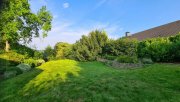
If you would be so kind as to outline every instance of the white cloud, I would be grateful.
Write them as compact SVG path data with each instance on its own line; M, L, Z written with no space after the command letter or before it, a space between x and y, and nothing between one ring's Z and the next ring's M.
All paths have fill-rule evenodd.
M65 2L67 3L63 3L63 8L69 8L70 4L69 6L69 3Z
M110 38L111 38L115 39L120 37L117 33L122 30L124 29L118 26L118 25L107 23L97 22L93 22L89 24L87 25L89 26L81 26L77 27L76 23L68 21L63 21L59 22L53 22L52 29L49 33L47 38L41 39L43 38L36 38L32 40L34 41L30 44L31 46L36 45L37 48L40 49L44 49L47 45L51 45L52 47L58 42L63 42L74 43L81 38L82 35L87 35L90 31L98 29L101 30L105 30Z

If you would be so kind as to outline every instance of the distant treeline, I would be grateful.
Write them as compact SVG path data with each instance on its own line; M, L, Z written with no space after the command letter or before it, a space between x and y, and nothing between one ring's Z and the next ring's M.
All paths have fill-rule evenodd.
M108 37L105 31L96 30L91 32L87 36L83 35L80 40L73 44L69 44L64 42L58 42L53 49L50 45L43 51L38 51L17 43L12 43L11 50L11 51L24 55L29 58L38 59L43 59L46 61L50 60L63 59L72 59L80 61L91 61L95 60L100 57L101 58L103 58L111 60L118 60L124 62L134 63L138 62L138 59L141 59L146 58L151 59L155 62L179 62L180 60L180 33L175 36L159 38L147 39L148 40L139 41L135 39L131 39L123 37L116 40L110 39ZM3 42L0 43L1 53L4 51L4 46Z
M50 51L49 56L51 56L51 59L65 59L63 58L74 59L80 61L91 61L95 60L99 57L105 58L108 59L118 59L119 56L119 60L126 60L132 62L137 62L137 59L147 58L151 59L155 62L176 62L180 61L180 33L175 36L161 38L157 38L149 39L142 41L137 41L136 39L132 39L126 38L125 37L117 39L118 40L109 39L105 31L102 31L96 30L91 32L87 36L83 35L80 40L79 40L74 44L70 44L61 42L56 44L54 48L52 48L48 47L45 51L46 52Z

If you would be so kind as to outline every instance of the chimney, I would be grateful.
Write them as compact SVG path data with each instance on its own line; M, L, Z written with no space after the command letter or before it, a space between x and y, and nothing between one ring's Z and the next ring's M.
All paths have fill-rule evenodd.
M130 36L130 32L125 32L125 37L126 37Z

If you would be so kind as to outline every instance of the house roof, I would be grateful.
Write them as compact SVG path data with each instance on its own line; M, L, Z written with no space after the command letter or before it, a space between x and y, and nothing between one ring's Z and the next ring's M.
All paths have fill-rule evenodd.
M135 38L139 40L144 40L150 38L162 37L166 37L170 36L175 35L180 32L180 20L173 22L163 25L153 28L140 32L136 33L127 37L131 38Z

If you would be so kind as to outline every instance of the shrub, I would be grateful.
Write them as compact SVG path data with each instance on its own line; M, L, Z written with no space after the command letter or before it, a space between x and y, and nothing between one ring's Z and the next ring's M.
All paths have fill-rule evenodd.
M28 58L30 59L26 59L22 62L25 64L26 64L30 65L33 69L33 67L41 66L40 65L46 62L42 59L34 60L36 59Z
M31 67L35 67L36 65L36 60L35 60L31 58L30 59L26 59L22 62L25 64L27 64L31 66Z
M164 61L168 62L167 61L171 60L171 56L169 56L169 52L171 44L167 38L154 38L156 39L152 39L141 42L140 43L138 47L138 54L140 58L145 58L149 57L150 58L154 61L159 62Z
M106 55L105 54L104 58L110 60L115 60L117 57L116 56Z
M12 52L11 50L11 52L0 54L0 62L1 66L5 65L6 66L17 65L22 62L25 58L25 56L17 53L16 52Z
M43 55L43 59L46 61L52 60L55 59L55 52L53 48L49 45L45 48Z
M122 55L123 56L119 56L116 60L121 63L137 63L138 61L138 60L136 56L132 56Z
M43 52L39 51L35 51L34 53L34 57L32 58L38 59L42 59L43 57Z
M173 56L173 61L178 62L180 62L180 33L177 35L169 38L169 39L172 43L171 49L170 52L171 56Z
M180 32L178 35L170 37L159 38L155 38L146 40L143 41L138 44L138 57L141 58L151 58L153 61L158 62L171 62L180 61Z
M55 45L54 49L55 51L55 55L56 59L64 59L69 57L70 53L72 50L72 45L68 43L60 42L59 42Z
M17 53L24 55L26 55L26 57L33 57L34 55L34 51L36 51L30 48L25 45L24 45L17 43L12 43L11 46L11 50Z
M138 44L136 39L122 38L115 40L109 40L107 44L103 47L103 54L106 55L118 56L123 55L133 56L137 56L137 48Z
M36 59L36 65L39 66L43 64L44 63L46 62L42 59L38 59L37 61Z

